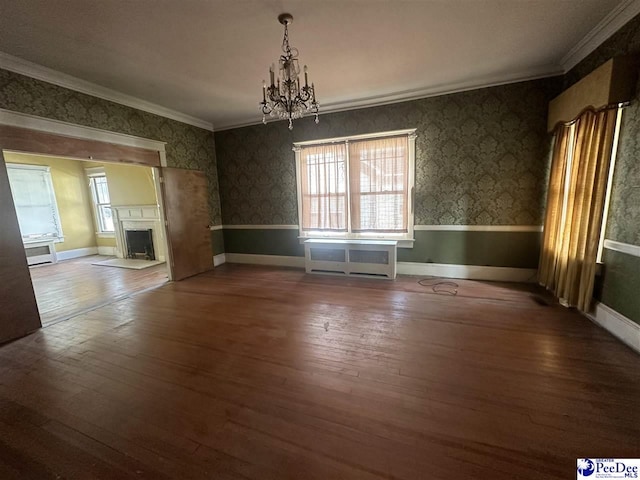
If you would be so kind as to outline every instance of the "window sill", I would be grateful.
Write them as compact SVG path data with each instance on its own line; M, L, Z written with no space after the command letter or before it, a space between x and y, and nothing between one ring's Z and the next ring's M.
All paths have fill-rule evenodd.
M96 232L95 235L99 238L115 238L115 232Z
M55 237L43 236L41 237L23 238L23 244L28 245L28 244L41 243L47 243L51 242L56 243L63 243L64 241L64 237Z
M359 237L333 236L328 235L324 236L318 235L310 235L308 236L298 236L299 243L303 245L306 240L314 239L315 240L358 240L377 241L375 240L384 241L397 241L397 248L412 249L415 241L415 239L386 237Z

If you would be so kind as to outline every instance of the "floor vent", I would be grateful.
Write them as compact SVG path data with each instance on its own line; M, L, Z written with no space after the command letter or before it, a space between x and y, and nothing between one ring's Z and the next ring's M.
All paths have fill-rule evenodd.
M539 305L544 306L550 306L550 304L548 300L541 296L537 295L531 295L531 299L536 303Z

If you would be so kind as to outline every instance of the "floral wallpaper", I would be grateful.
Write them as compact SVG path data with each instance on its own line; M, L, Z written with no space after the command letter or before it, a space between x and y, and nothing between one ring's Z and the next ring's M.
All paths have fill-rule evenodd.
M293 136L284 122L275 122L219 132L215 133L221 201L223 210L223 224L297 224L297 197L294 155L292 150Z
M636 95L630 106L624 109L620 133L618 152L616 162L606 236L609 239L640 246L640 85L639 81L636 91ZM624 26L569 72L565 78L565 85L571 85L611 58L629 54L640 54L640 14Z
M294 156L292 142L410 128L417 128L416 155L415 224L541 225L543 216L550 138L546 132L547 103L558 91L559 79L546 79L483 89L377 107L321 115L319 126L309 118L296 121L291 133L283 121L217 132L215 136L220 181L223 224L297 224L297 205Z
M607 228L606 238L629 244L640 245L640 95L637 94L631 105L624 110L622 121L612 189ZM640 93L640 81L636 90Z
M215 147L213 133L203 129L71 90L5 70L0 69L0 108L112 131L166 142L166 153L168 166L174 167L203 170L209 179L209 203L211 219L214 224L221 224L221 218Z

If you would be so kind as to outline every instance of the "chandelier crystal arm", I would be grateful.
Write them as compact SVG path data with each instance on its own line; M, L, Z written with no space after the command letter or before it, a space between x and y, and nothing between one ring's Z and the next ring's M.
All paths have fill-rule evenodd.
M316 100L314 83L309 86L308 77L308 68L304 64L304 86L301 86L298 56L299 52L296 48L290 46L288 27L293 21L293 17L289 14L282 14L277 18L284 27L284 33L282 45L283 55L280 56L278 63L278 75L276 80L274 64L269 68L270 78L270 83L268 87L263 80L263 100L259 103L263 118L263 123L266 123L266 115L289 120L289 129L293 130L293 120L302 117L309 112L315 116L315 122L318 123L319 105Z

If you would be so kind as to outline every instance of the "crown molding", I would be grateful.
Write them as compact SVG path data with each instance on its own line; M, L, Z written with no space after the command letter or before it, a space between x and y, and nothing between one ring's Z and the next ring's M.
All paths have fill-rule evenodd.
M547 65L522 71L517 73L472 79L462 82L397 92L392 94L361 98L356 100L323 104L319 115L380 106L433 97L492 87L521 82L556 76L565 73L559 65ZM216 125L216 132L255 125L262 123L262 118L257 116L244 121L227 124ZM275 118L267 123L283 121Z
M565 73L569 71L627 23L640 13L640 0L624 0L615 8L592 29L562 58L560 62Z
M213 131L213 124L204 120L128 95L66 74L5 53L0 51L0 68L79 92L143 111L208 130Z
M640 13L640 0L624 0L579 41L561 60L559 65L548 65L527 70L517 73L484 78L478 78L457 83L404 91L386 95L361 98L356 100L330 103L322 106L321 114L331 113L379 106L497 86L555 76L565 74L633 18ZM214 131L213 124L204 120L92 83L2 52L0 52L0 68L76 91L201 128ZM260 124L262 118L255 116L242 121L216 125L216 131L227 130Z

